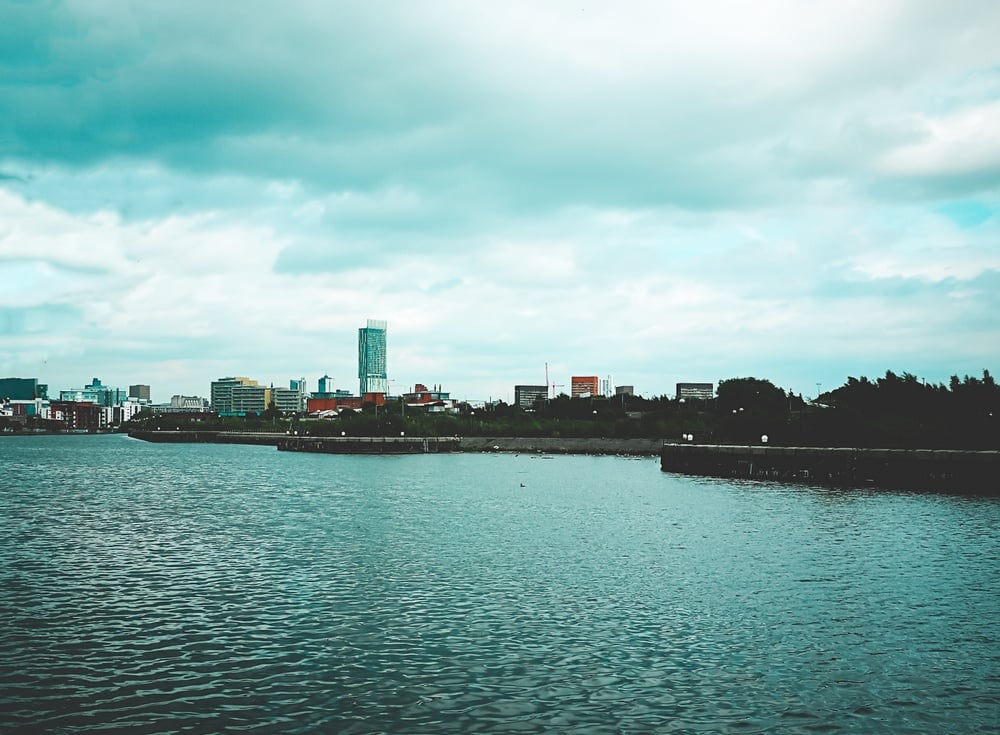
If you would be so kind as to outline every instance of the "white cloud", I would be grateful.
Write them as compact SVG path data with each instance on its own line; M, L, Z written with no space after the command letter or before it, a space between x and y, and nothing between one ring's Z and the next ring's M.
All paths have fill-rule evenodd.
M830 385L861 363L885 367L898 355L940 364L944 344L955 361L1000 356L985 340L994 299L985 285L996 270L1000 108L996 100L1000 9L993 3L793 3L768 0L750 3L460 3L366 6L293 2L279 10L252 7L239 14L192 4L62 4L32 30L38 46L0 85L0 270L9 287L0 296L0 370L74 382L117 369L120 381L163 382L167 392L203 392L218 373L248 373L267 381L331 371L343 386L353 386L355 330L368 316L390 320L391 371L402 383L431 382L471 397L498 393L542 370L607 374L654 392L670 392L673 380L723 378L750 369L781 382L821 369ZM972 213L959 225L940 213L946 207ZM62 374L46 375L45 359L65 362Z
M919 132L919 141L891 149L884 154L881 161L882 168L890 174L913 176L951 176L982 172L991 173L996 187L1000 187L1000 100L978 105L938 117L918 116L913 120L913 128Z

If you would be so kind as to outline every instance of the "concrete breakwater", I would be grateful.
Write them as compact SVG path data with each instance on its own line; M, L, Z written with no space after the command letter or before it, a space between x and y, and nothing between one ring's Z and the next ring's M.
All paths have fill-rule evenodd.
M129 437L155 443L197 443L240 444L277 446L280 440L287 438L286 433L250 432L242 432L183 430L133 430L128 432Z
M630 438L526 437L477 437L461 437L461 450L468 452L506 452L556 454L589 454L635 456L657 456L663 444L661 439Z
M460 450L460 439L456 437L407 437L403 436L375 437L335 437L287 436L281 438L277 444L278 451L307 452L337 454L417 454L454 452Z
M280 450L342 454L349 453L378 454L456 452L502 452L556 454L590 454L636 456L657 456L663 441L656 439L518 437L338 437L290 436L284 433L261 433L183 430L177 431L156 431L136 430L128 432L130 437L152 442L183 443L233 443L277 446Z
M553 438L495 437L321 437L281 437L277 445L279 450L344 454L382 454L460 452L479 453L496 452L517 453L566 454L638 455L657 456L663 441L656 439Z
M129 437L157 443L203 443L260 445L277 447L281 451L289 451L343 454L392 454L429 453L458 451L461 441L456 437L402 437L398 436L382 437L326 437L302 435L290 435L286 433L206 431L188 430L158 431L129 431Z
M1000 493L1000 452L993 451L876 449L664 444L660 452L662 471L731 478L766 479L843 486L872 486L892 489L947 490L995 495Z

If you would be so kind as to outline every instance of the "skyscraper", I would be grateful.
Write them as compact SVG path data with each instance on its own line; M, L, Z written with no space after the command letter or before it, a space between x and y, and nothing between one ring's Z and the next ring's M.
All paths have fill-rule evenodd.
M358 337L358 373L360 384L359 393L362 397L367 393L388 393L388 384L386 368L386 345L387 323L383 320L374 320L368 319L366 328L359 328Z

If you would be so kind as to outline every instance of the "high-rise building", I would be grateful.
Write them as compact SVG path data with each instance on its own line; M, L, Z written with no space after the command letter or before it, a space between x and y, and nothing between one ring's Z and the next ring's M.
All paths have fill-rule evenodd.
M571 381L571 397L588 397L600 395L599 380L598 376L572 376Z
M147 402L150 401L151 387L147 385L138 384L129 386L129 398Z
M234 413L233 388L244 386L258 386L258 381L245 377L225 377L212 382L210 395L212 410L222 415Z
M545 401L548 397L548 387L544 385L514 385L515 399L515 404L522 409L533 409L537 401Z
M388 392L388 383L386 367L386 343L387 325L386 321L368 319L366 328L359 328L358 337L358 363L359 393L361 397L369 393L380 393L384 394Z

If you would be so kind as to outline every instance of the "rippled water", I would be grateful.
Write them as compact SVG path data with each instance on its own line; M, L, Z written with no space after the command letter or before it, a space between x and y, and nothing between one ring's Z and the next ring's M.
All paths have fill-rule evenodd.
M694 479L662 474L655 459L454 455L370 457L288 454L261 447L145 444L120 436L0 438L0 732L79 732L584 733L963 733L1000 731L1000 500L980 497L853 491Z

